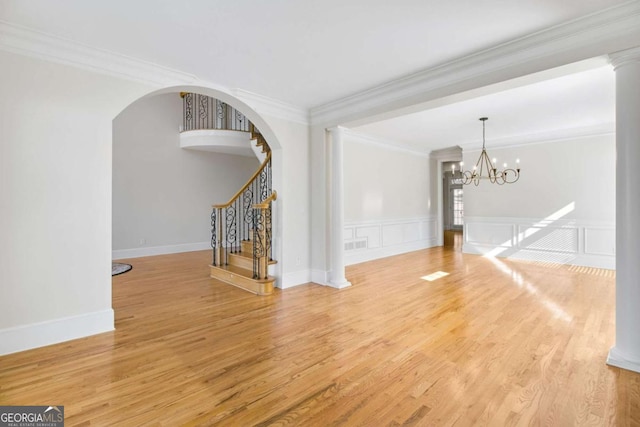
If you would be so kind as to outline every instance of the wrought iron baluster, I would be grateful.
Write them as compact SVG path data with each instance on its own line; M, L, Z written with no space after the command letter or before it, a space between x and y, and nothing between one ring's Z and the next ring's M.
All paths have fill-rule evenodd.
M249 240L250 236L250 230L253 220L252 222L253 211L252 207L253 203L253 194L252 185L250 185L243 194L243 201L244 205L243 209L244 215L243 221L244 225L243 229L246 229L245 240Z
M258 278L258 260L256 256L257 248L257 239L256 235L257 223L257 216L254 211L253 220L253 245L252 249L253 271L253 277L254 279Z
M183 97L183 131L207 129L217 129L234 130L248 132L252 132L252 125L245 115L235 108L220 100L204 95L193 93L184 93L180 95ZM252 136L253 137L260 134L256 131Z
M185 123L184 130L191 130L194 128L193 119L193 93L187 93L184 98L184 119Z
M230 110L233 108L227 104L225 104L225 126L227 129L231 129L230 112Z
M233 246L236 239L237 234L236 213L236 208L234 202L227 208L226 218L227 216L227 250L231 249L233 252ZM227 258L227 265L228 263L228 255Z
M208 97L202 95L198 95L199 113L200 129L205 129L206 127L207 118L208 114Z
M217 217L215 208L213 210L211 216L211 231L212 235L211 240L211 245L213 253L212 254L212 263L215 267L216 263L217 236L216 217Z
M265 255L267 256L269 261L273 261L272 254L272 202L270 202L269 207L265 213L265 221L266 239L265 244L267 249ZM268 274L265 271L265 279ZM268 268L268 262L267 264L267 270Z
M223 247L222 249L224 239L223 238L223 226L222 209L218 208L217 212L218 228L218 250L216 254L217 264L219 266L221 266L223 261L221 255L222 255Z
M208 97L208 102L209 106L208 111L209 113L207 117L207 129L215 129L214 124L215 126L215 114L212 113L215 111L215 105L216 101L214 98Z
M237 198L235 203L236 205L236 217L235 219L238 224L237 230L235 238L235 252L239 252L240 243L239 242L241 227L238 220L238 216L240 216L242 211L240 207L240 198Z

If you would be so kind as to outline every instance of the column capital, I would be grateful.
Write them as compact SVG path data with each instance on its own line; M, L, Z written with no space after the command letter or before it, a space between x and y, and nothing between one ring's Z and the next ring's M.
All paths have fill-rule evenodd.
M640 63L640 46L612 53L608 55L610 63L613 65L614 69L616 69L621 66L631 63Z
M339 126L335 126L327 128L326 127L326 131L333 133L337 132L344 133L347 129L347 128L337 125Z

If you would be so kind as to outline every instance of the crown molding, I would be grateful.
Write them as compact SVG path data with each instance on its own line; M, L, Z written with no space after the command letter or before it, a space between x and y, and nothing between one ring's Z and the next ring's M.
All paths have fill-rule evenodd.
M352 130L347 128L342 128L344 131L344 135L354 139L358 142L392 151L400 152L417 156L425 157L429 157L430 153L426 151L421 151L415 150L399 145L395 142L377 138L361 133Z
M254 109L259 113L269 116L275 117L290 121L307 125L309 124L309 111L305 109L296 106L271 98L241 89L235 89L233 92L234 96L241 100Z
M164 86L193 83L197 80L195 76L155 64L82 44L6 22L0 20L0 50L81 68L108 75L155 86Z
M311 109L310 116L312 125L323 125L342 124L400 109L457 93L474 89L551 68L637 46L640 39L640 1L635 0L605 10L584 16L441 65L424 70Z
M458 146L453 146L455 147L450 147L442 149L433 150L430 154L430 157L437 160L448 161L458 161L462 159L462 149Z
M543 144L591 137L615 135L615 122L609 122L596 125L565 129L560 129L551 131L493 139L487 139L487 149L510 148L515 148L530 145ZM458 145L466 153L481 152L481 142L476 141L472 142L465 142Z
M640 63L640 46L635 48L629 49L622 51L616 52L609 54L609 58L610 62L615 69L623 65L631 63Z
M495 139L487 139L487 145L489 149L515 148L530 145L542 144L584 138L615 135L615 122L565 129L561 129L531 134L512 136ZM351 130L343 127L345 135L351 137L362 143L386 149L424 157L430 157L437 160L456 158L460 156L462 152L471 153L481 151L481 145L477 140L461 143L456 146L428 151L422 151L413 149L400 145L396 142L378 138Z
M0 20L0 50L72 66L153 86L162 87L178 85L196 85L203 84L234 95L261 113L305 124L309 123L308 111L267 97L239 89L231 91L216 84L204 81L191 74L169 68L156 64L97 48Z

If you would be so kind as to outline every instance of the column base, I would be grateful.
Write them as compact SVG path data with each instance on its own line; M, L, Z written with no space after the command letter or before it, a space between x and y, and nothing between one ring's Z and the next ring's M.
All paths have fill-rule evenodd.
M350 282L346 280L331 280L328 282L328 286L335 288L340 289L346 288L351 286L351 282Z
M607 358L606 362L608 365L624 369L635 372L640 373L640 361L636 360L630 360L623 355L621 353L616 347L612 347Z

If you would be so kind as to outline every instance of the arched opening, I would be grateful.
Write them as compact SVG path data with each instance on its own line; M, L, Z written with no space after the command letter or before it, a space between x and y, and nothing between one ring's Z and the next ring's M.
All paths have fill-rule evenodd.
M112 173L112 189L113 209L112 223L113 259L211 249L211 230L210 217L212 204L224 202L242 186L260 164L256 159L227 154L182 151L176 142L179 138L179 124L183 121L180 92L196 93L218 99L239 111L258 128L272 149L272 184L274 189L278 189L281 182L281 146L273 131L263 118L245 103L226 93L202 86L174 86L151 92L130 103L113 121L112 150L113 154ZM124 211L132 215L138 202L129 194L122 194L122 188L137 179L138 194L147 189L150 194L143 209L150 217L146 224L141 211L136 214L136 220L143 232L121 224L128 218ZM273 216L273 259L280 258L282 229L281 210L274 203ZM139 132L146 132L147 143L129 150L126 143L140 136ZM145 235L163 227L167 228L162 242L153 242ZM276 287L282 276L281 267L277 264L272 267L272 274L277 278ZM134 122L140 117L151 120L144 130L140 130L140 124ZM205 186L226 186L224 191L207 192ZM153 183L154 178L147 175L149 170L155 170L156 179L163 182ZM183 204L198 204L198 208L184 209ZM163 145L165 149L155 149L151 140ZM152 213L167 209L155 218ZM161 141L163 132L172 134ZM126 173L118 168L126 163ZM182 241L176 237L176 233L182 235ZM133 204L126 209L122 208L128 203ZM159 114L168 117L152 117ZM180 159L169 158L178 155ZM122 160L130 155L130 160ZM173 235L168 229L176 231Z

